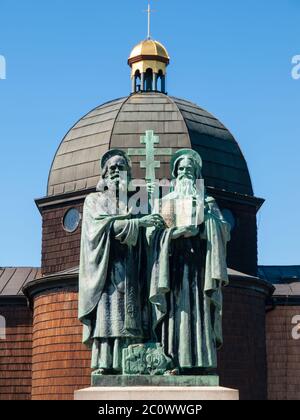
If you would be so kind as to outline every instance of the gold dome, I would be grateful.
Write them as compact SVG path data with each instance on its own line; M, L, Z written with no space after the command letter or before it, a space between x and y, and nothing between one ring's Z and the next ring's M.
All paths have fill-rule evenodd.
M165 93L165 87L166 69L170 60L167 50L160 42L153 40L149 38L141 42L134 47L128 59L128 63L131 68L132 92L133 93L141 91L160 91Z
M129 57L128 62L130 65L135 62L144 59L149 59L156 60L164 62L168 65L170 59L167 51L165 47L159 42L151 39L148 39L141 42L134 47Z

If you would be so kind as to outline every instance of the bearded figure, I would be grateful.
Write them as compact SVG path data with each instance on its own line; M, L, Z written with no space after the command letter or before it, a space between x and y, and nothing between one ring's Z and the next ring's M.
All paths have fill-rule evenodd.
M82 227L79 279L79 318L83 325L83 342L92 347L92 359L91 366L95 374L120 373L122 368L122 350L131 344L141 343L149 338L148 290L144 275L141 269L143 265L144 233L147 227L163 225L160 215L153 215L141 217L133 216L127 207L128 198L127 191L127 184L131 178L131 163L127 155L121 150L112 149L101 158L101 176L96 192L88 195L84 204Z
M172 359L174 369L165 373L176 374L194 374L212 371L217 367L217 349L222 345L222 287L228 283L226 260L226 245L230 238L230 226L224 219L214 198L205 195L203 180L201 175L202 161L198 153L189 149L177 151L171 160L171 170L173 181L173 190L160 201L160 211L166 223L165 228L157 227L148 231L152 253L152 264L150 284L150 301L152 305L152 313L153 339L162 345L165 355Z

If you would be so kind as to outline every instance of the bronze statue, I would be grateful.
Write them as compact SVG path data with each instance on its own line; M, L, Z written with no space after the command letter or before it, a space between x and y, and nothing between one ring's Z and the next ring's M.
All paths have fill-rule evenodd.
M101 159L101 177L97 187L98 191L87 196L84 206L82 228L79 281L79 318L84 325L83 334L83 342L92 346L92 361L91 366L95 374L120 373L122 366L122 349L131 344L142 342L149 338L148 290L145 280L145 274L141 270L144 232L143 228L163 224L160 215L150 215L138 218L133 216L127 207L127 184L131 178L131 164L127 155L122 151L113 149L107 152Z
M216 350L222 343L222 286L227 284L226 244L230 236L230 229L215 201L212 197L204 196L204 188L197 189L197 181L201 180L202 161L198 153L189 149L177 151L171 160L171 170L174 183L173 191L161 200L161 211L169 227L152 231L150 245L152 252L152 264L150 294L150 300L153 306L153 318L152 323L155 340L161 343L165 354L172 358L174 369L167 373L194 373L201 372L201 368L210 369L216 368L217 364ZM190 214L186 214L186 209L190 209Z
M84 206L82 230L79 284L79 318L84 325L83 341L92 346L92 366L95 374L121 373L132 374L200 374L202 369L214 369L217 365L216 350L222 343L222 286L227 284L226 245L230 237L230 228L213 198L206 195L202 175L202 160L198 153L190 149L182 149L173 154L171 161L172 191L159 199L157 214L133 215L128 206L127 184L131 179L131 164L126 152L114 149L107 152L101 159L101 177L96 192L87 196Z

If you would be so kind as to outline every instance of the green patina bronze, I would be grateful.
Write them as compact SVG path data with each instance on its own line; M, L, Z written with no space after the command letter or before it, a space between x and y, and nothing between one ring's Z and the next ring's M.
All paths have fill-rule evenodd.
M155 169L160 167L160 161L155 160L155 156L172 156L172 148L155 148L155 144L159 144L159 136L156 136L152 130L147 130L145 136L141 136L140 143L146 145L146 147L142 149L132 148L128 149L128 156L146 156L146 160L140 162L140 167L146 169L145 179L147 183L154 183L156 179Z
M147 343L143 344L131 345L123 350L123 361L122 366L124 375L163 375L167 371L173 369L173 364L171 358L166 356L163 349L161 345L156 343Z
M93 385L114 385L147 384L199 386L218 385L218 377L213 374L217 364L216 352L222 343L222 287L228 283L226 261L226 245L230 237L230 228L213 198L200 193L196 186L196 181L202 178L202 160L195 151L184 149L172 155L170 173L174 181L172 192L160 200L160 214L133 217L124 204L122 215L113 209L123 207L120 198L123 186L118 177L119 170L127 169L130 177L130 162L126 153L113 149L102 158L100 187L104 181L108 182L108 192L99 191L88 196L85 202L83 217L79 285L79 318L84 325L84 342L92 346ZM146 168L146 181L151 184L155 179L155 170L160 164L154 156L171 155L171 149L154 149L160 138L148 130L140 142L146 145L145 149L129 149L127 154L147 156L140 166ZM173 225L168 225L164 208L173 209L176 202L183 203L185 208L193 208L200 217L192 224L190 215L177 217ZM111 194L112 190L119 192L116 196Z
M180 375L176 376L171 375L167 376L143 375L99 375L96 374L92 375L91 386L107 387L111 387L154 386L180 386L184 387L205 386L219 386L219 377L213 374L189 375Z
M208 368L212 369L217 367L217 350L222 344L222 287L228 283L226 260L226 245L230 237L230 228L218 207L214 198L207 196L199 196L196 186L196 180L201 178L202 162L200 156L194 151L187 149L176 152L172 159L171 171L174 181L174 188L172 192L162 199L163 204L159 208L167 208L172 210L174 202L190 203L198 207L203 207L204 213L201 225L191 225L191 217L186 216L182 217L180 226L174 225L164 229L152 228L148 229L150 259L150 282L149 299L153 307L151 323L155 341L161 344L165 353L172 358L175 367L182 373L192 374L202 368ZM181 211L177 209L181 217Z
M101 164L101 177L97 187L98 191L87 196L84 204L82 226L79 279L79 318L83 325L83 342L92 347L92 369L101 373L107 373L112 371L122 373L122 350L131 344L140 343L149 339L150 323L147 285L144 280L142 269L145 256L144 245L144 228L161 223L155 215L150 215L139 218L133 217L127 208L127 203L121 201L122 192L127 185L121 180L120 172L127 171L129 181L131 176L129 159L124 152L117 150L111 150L102 157Z

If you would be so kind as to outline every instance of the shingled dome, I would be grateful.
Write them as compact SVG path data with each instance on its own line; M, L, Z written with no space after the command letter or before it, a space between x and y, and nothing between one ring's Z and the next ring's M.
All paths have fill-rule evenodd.
M253 195L252 185L246 162L237 143L229 131L213 116L198 106L188 101L172 97L156 92L143 92L109 102L97 107L77 122L62 141L53 160L48 182L48 196L83 190L97 186L99 175L99 159L109 148L118 148L127 151L128 148L141 148L140 137L148 130L153 130L155 134L159 136L160 142L156 147L163 148L171 148L175 151L181 148L192 148L200 153L203 160L203 175L207 186L248 195ZM161 166L157 171L157 175L160 179L169 176L169 164L170 156L160 156ZM145 170L140 168L139 162L145 157L137 156L132 158L133 164L133 175L137 178L145 178Z

